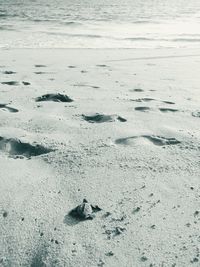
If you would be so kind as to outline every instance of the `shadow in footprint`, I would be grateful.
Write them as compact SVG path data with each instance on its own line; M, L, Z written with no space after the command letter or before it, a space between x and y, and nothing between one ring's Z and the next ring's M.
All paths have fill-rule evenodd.
M46 94L36 98L35 101L38 102L46 101L61 102L73 102L73 100L66 95L61 94L57 93L59 94Z
M138 99L134 99L130 101L139 102L144 102L157 101L155 99L151 98L142 98Z
M165 108L159 108L160 111L165 113L168 112L177 112L178 110L177 109Z
M160 136L148 135L143 135L141 136L133 136L124 138L116 139L115 142L116 144L125 145L129 145L131 144L130 141L133 140L140 138L144 138L148 140L152 143L157 146L175 145L182 143L180 141L175 138L168 138Z
M162 101L163 103L170 104L176 104L174 102L168 101Z
M108 67L107 65L103 64L99 64L95 66L99 67L103 67L101 68Z
M117 115L107 115L101 114L95 113L97 114L87 115L82 115L83 119L88 122L91 123L98 123L111 122L118 121L122 122L126 122L127 120Z
M153 143L153 144L158 146L173 145L179 144L182 143L175 138L168 138L160 136L146 135L141 136L147 139Z
M131 140L137 139L139 137L135 136L130 136L132 137L120 138L115 140L116 145L117 144L124 145L129 145Z
M143 106L145 107L135 107L135 110L138 111L142 111L143 112L151 110L149 109L151 108L147 107Z
M34 73L38 75L42 74L46 74L46 72L39 71L35 72Z
M30 82L22 81L23 85L27 86L32 84Z
M1 82L1 84L6 85L12 86L16 86L20 84L16 81L9 81L7 82Z
M8 111L14 113L18 112L18 109L17 109L7 106L7 104L0 104L0 109Z
M38 64L36 64L35 67L37 68L46 67L46 65Z
M8 75L15 74L17 73L13 71L12 71L5 71L2 73Z
M132 91L137 92L144 92L144 90L139 88L135 88L137 89L133 89Z
M0 136L0 150L8 154L12 157L18 156L22 156L28 158L33 157L31 156L36 156L49 153L53 151L55 150L44 147L40 145L32 145L28 143L24 143L17 139L10 138L10 139L5 138Z
M196 117L200 118L200 111L194 111L196 112L192 112L192 116L195 117Z

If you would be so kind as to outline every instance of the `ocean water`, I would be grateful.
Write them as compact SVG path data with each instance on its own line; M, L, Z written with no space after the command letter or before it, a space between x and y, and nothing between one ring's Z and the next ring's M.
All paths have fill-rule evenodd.
M172 47L200 47L200 0L45 0L0 0L0 48L95 48L149 48Z

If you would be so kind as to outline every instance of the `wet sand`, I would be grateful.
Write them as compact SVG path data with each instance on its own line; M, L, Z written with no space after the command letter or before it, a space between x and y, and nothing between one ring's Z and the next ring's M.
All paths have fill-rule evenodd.
M14 49L0 51L0 176L0 266L60 266L89 266L125 266L129 267L152 266L200 266L199 235L200 211L199 204L200 186L199 182L200 122L200 52L196 49L140 49L115 50L43 49ZM92 220L79 220L70 216L70 211L83 202L83 198L101 208Z

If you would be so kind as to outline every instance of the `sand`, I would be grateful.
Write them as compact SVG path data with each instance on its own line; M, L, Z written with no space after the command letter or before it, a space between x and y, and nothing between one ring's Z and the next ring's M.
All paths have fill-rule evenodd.
M0 51L0 179L0 266L60 266L74 267L91 266L127 267L152 266L200 266L199 246L200 238L199 234L200 212L199 204L200 190L199 182L200 120L199 76L200 62L200 51L196 49L135 49L120 50L18 49ZM93 220L79 220L71 217L68 213L85 199L101 208ZM46 101L36 101L45 94L56 94L44 97ZM58 101L69 97L72 101Z

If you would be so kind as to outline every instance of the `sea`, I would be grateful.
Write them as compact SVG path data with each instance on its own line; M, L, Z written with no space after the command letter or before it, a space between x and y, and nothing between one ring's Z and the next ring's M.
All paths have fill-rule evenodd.
M0 0L0 48L167 48L175 47L186 48L200 47L200 0L45 0Z

